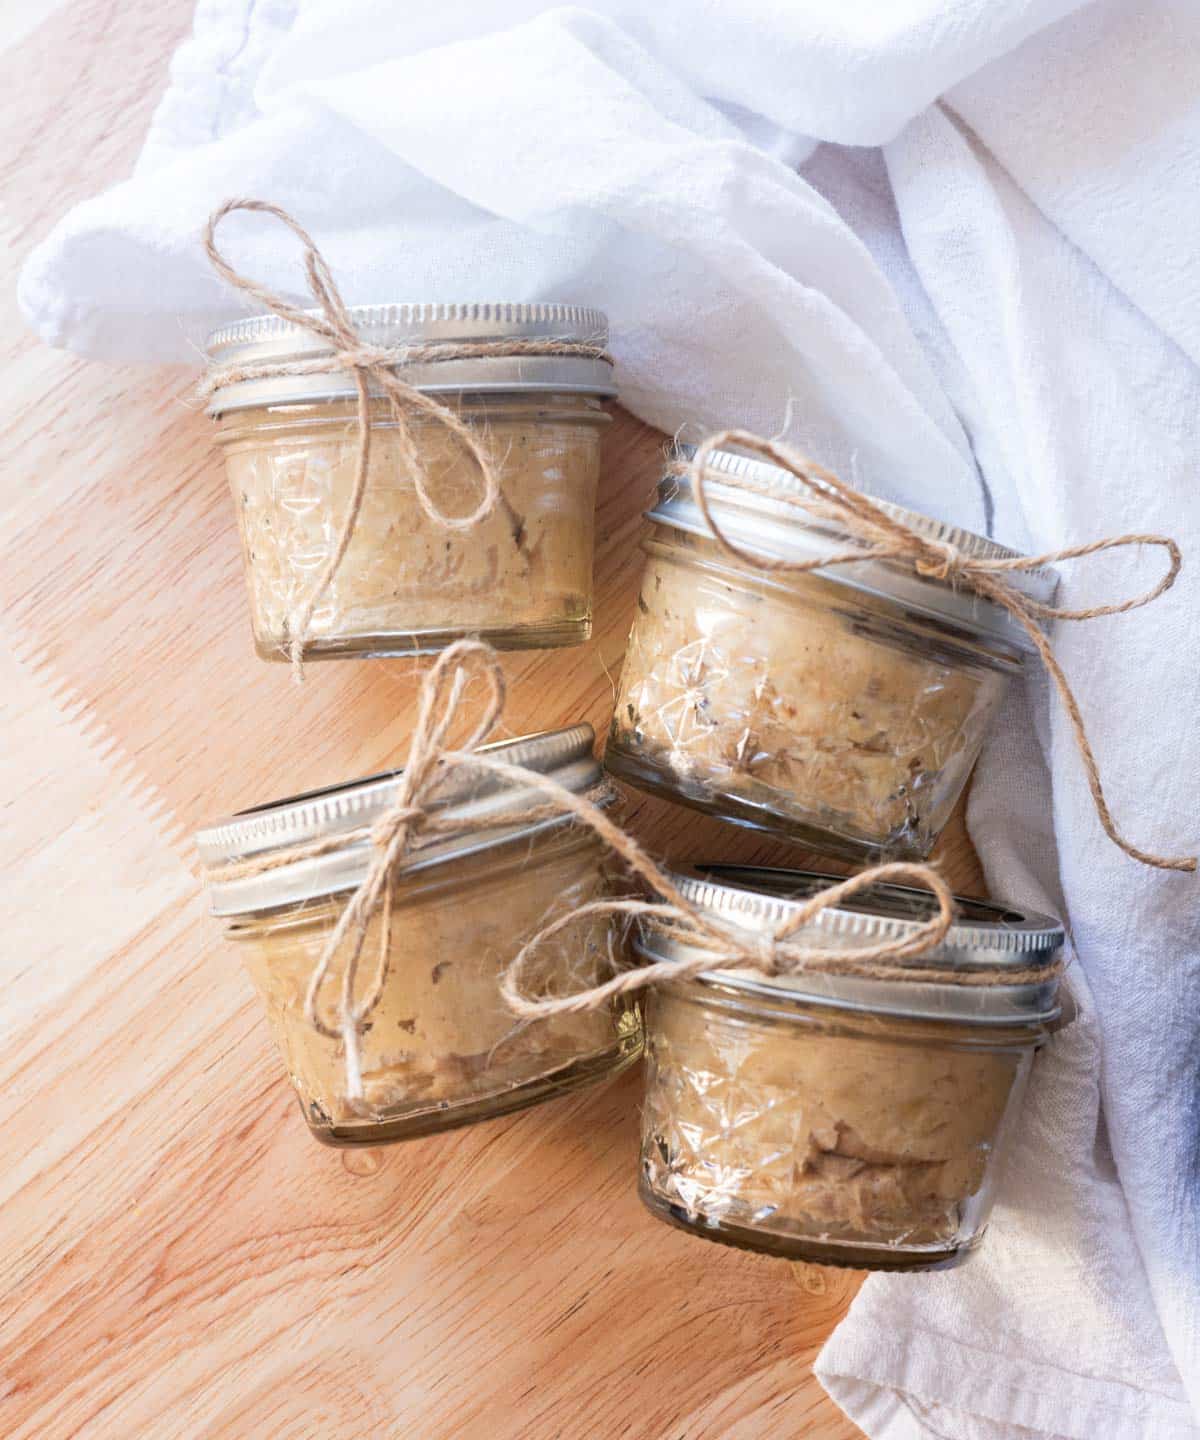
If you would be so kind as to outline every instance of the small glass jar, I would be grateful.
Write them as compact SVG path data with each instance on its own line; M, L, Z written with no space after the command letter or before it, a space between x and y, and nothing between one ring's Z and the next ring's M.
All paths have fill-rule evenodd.
M522 945L553 917L609 892L608 853L591 831L565 819L527 814L543 804L539 792L498 782L482 772L459 773L438 792L436 829L425 834L393 880L387 939L387 975L380 1001L362 1025L361 1051L366 1115L345 1097L343 1044L320 1033L305 1016L305 992L324 945L373 853L364 834L397 800L398 771L247 810L198 834L200 857L213 870L251 859L267 862L300 845L346 836L346 844L253 874L210 879L210 906L241 954L266 1005L268 1019L312 1134L330 1145L376 1144L421 1135L513 1111L616 1074L640 1056L642 1033L636 1004L620 999L604 1010L525 1023L515 1019L499 994L500 975ZM563 988L600 979L621 949L620 932L607 919L589 919L568 927L542 946L532 964L538 985ZM591 726L581 725L486 747L506 760L550 775L573 790L585 791L599 780ZM364 995L378 961L384 915L376 913L366 937L357 988ZM341 974L336 959L319 995L321 1018L336 1018Z
M981 1241L1036 1049L1059 1016L1054 977L983 986L890 981L812 974L779 978L727 970L652 990L646 1008L647 1068L639 1191L657 1217L698 1236L791 1259L886 1270L934 1269L959 1262ZM1055 921L977 901L959 900L959 916L943 946L911 963L951 971L983 966L1022 970L1052 965L1064 940ZM767 929L836 877L794 871L715 867L678 879L686 895L698 905L746 929ZM869 943L910 933L933 909L927 893L883 884L816 919L811 934L822 947ZM647 927L636 944L643 958L668 961L687 953L678 941Z
M501 499L488 516L464 532L431 521L420 505L389 404L382 396L371 400L371 451L366 494L346 553L311 615L303 649L305 659L433 653L468 633L504 650L578 645L591 635L594 514L606 400L615 394L610 363L588 354L473 357L411 363L398 369L405 381L448 406L477 433L498 471ZM221 387L209 401L238 515L256 651L266 660L288 659L292 630L335 543L351 499L357 466L357 403L348 372L251 379ZM608 342L603 313L566 305L428 305L353 307L350 313L364 344L385 345L554 340L603 346ZM415 414L406 416L433 500L449 516L470 514L484 494L478 468L445 426ZM277 363L320 356L327 348L308 332L274 317L257 317L219 329L206 343L213 366Z
M664 480L645 547L647 558L605 757L607 770L625 782L735 822L853 861L926 857L954 808L1012 676L1018 672L1030 642L1004 610L965 589L925 577L895 562L865 560L806 574L766 573L725 554L714 542L685 477ZM738 546L768 557L803 561L851 549L853 542L832 520L815 518L791 505L719 483L723 473L808 498L803 485L784 470L728 452L714 454L707 490L714 519ZM1016 553L983 538L878 501L912 528L976 557L1003 558ZM1040 599L1052 593L1054 576L1009 574L1009 582Z

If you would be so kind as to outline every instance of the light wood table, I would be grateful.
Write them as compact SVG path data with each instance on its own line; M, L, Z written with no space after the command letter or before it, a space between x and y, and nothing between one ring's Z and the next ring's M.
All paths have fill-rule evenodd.
M188 403L189 376L91 365L41 347L22 328L12 291L20 260L70 204L127 173L191 14L189 0L60 0L32 30L26 7L0 7L0 94L6 96L0 214L4 245L0 689L5 711L0 857L5 864L5 943L0 954L0 1091L7 1103L0 1158L0 1428L4 1437L414 1437L708 1439L769 1436L845 1440L858 1433L825 1397L809 1371L814 1354L853 1298L860 1276L787 1265L692 1240L650 1219L634 1195L639 1076L509 1118L385 1150L339 1154L309 1140L247 981L204 920L189 836L197 824L240 806L389 766L403 754L413 714L414 666L399 662L311 666L304 690L251 654L233 516L206 421ZM512 659L509 725L515 733L588 717L603 732L638 578L640 515L658 473L661 438L621 414L609 431L599 525L597 637L587 647ZM636 801L631 823L659 854L803 864L809 857L654 801ZM941 859L959 888L979 889L975 860L957 821Z

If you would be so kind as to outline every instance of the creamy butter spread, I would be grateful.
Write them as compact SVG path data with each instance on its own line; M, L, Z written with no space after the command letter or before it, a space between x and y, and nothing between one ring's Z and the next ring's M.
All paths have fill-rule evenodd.
M522 944L552 918L607 891L604 852L594 839L577 835L511 844L502 864L495 850L437 866L428 879L398 884L390 917L387 979L380 1002L368 1018L362 1042L365 1098L380 1120L416 1117L493 1099L502 1100L529 1085L569 1088L585 1072L592 1075L627 1062L640 1049L640 1025L635 1011L620 1001L602 1010L529 1022L516 1021L501 997L498 977ZM229 933L240 942L252 977L265 1000L269 1021L312 1128L354 1125L359 1119L345 1101L341 1044L314 1031L304 1015L304 998L309 979L341 904L327 901L239 924ZM564 990L593 982L610 968L608 922L585 919L563 930L540 949L528 972L531 985ZM383 918L374 918L363 952L362 989L378 955ZM337 973L322 993L322 1015L336 1015Z
M426 515L409 478L399 438L381 401L373 405L369 484L348 550L310 621L309 655L435 648L462 634L478 634L503 647L567 644L587 639L591 614L593 525L603 413L594 399L550 396L541 402L499 398L460 411L483 434L500 474L501 504L467 532L448 530ZM238 514L256 645L265 658L284 659L290 624L334 545L353 492L357 454L356 407L350 400L234 412L219 422L227 472ZM480 478L445 426L409 419L437 506L450 515L471 513L481 497Z
M697 554L652 545L642 584L609 740L608 767L624 779L654 781L705 808L809 838L899 855L925 855L948 817L979 751L985 727L1000 702L1008 677L969 652L938 643L928 632L906 627L893 611L845 589L798 576L782 585L703 563Z
M655 995L647 1019L648 1084L644 1116L643 1169L653 1194L693 1217L796 1236L880 1246L952 1247L969 1236L962 1207L983 1187L993 1147L1023 1060L1018 1051L970 1047L968 1031L951 1026L932 1027L876 1017L800 1025L735 1013L673 991Z

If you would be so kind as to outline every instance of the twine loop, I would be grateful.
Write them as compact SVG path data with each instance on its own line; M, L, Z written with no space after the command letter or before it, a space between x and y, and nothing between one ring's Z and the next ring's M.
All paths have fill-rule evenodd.
M202 237L206 255L217 276L273 314L324 341L331 353L301 360L213 366L198 390L205 399L221 388L247 380L348 372L354 381L357 412L357 450L351 498L335 534L334 542L310 589L288 620L288 651L295 681L303 679L303 657L316 607L326 593L349 548L366 493L371 450L370 388L381 391L387 403L403 470L411 480L422 512L437 528L460 534L471 531L503 503L498 470L481 437L455 410L405 381L396 369L410 363L496 356L583 355L612 362L604 347L565 339L517 339L493 341L432 343L388 348L364 344L328 265L309 233L282 207L257 199L229 199L208 218ZM216 230L225 217L238 210L268 214L288 228L304 247L304 272L316 312L293 305L286 298L237 271L216 247ZM481 495L474 509L465 515L449 514L434 498L413 428L415 419L438 425L455 440L480 477Z
M1180 549L1171 537L1150 533L1128 533L1033 556L992 559L970 556L949 542L924 536L827 469L786 446L742 430L726 430L706 439L686 467L695 500L716 543L723 551L754 569L775 573L805 573L866 560L889 560L910 566L918 575L964 586L1007 612L1027 635L1048 674L1066 712L1096 811L1106 834L1126 855L1147 866L1172 871L1195 872L1197 856L1165 856L1139 848L1121 835L1107 803L1097 761L1085 729L1080 706L1039 622L1043 620L1079 621L1124 613L1148 605L1173 586L1183 564ZM719 484L783 502L824 518L833 518L855 541L853 548L804 562L768 557L737 544L727 536L713 516L706 488L714 452L731 448L756 455L783 469L810 490L809 498L741 475L719 473ZM1154 546L1165 551L1168 562L1164 574L1151 588L1130 598L1086 608L1070 609L1041 602L1026 595L1004 576L1128 546Z

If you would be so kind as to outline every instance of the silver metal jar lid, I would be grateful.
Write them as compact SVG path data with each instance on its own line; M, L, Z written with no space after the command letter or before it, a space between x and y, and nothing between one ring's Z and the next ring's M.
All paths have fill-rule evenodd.
M401 771L397 770L279 800L235 814L196 833L195 842L205 869L213 869L371 827L397 802ZM544 803L544 795L530 787L513 786L495 775L457 771L450 775L430 809L438 814L439 830L424 841L402 869L405 876L565 824L568 815L521 820L522 814ZM361 837L326 853L239 878L209 881L210 912L218 916L243 915L348 892L362 883L373 851L370 839ZM594 730L586 723L480 747L503 760L549 776L573 792L587 791L601 779L601 769L593 754ZM460 832L441 828L458 820L473 824ZM494 817L495 823L482 830L473 826Z
M698 977L701 983L744 997L908 1018L984 1026L1049 1025L1059 1017L1058 978L988 986L876 980L843 975L809 974L769 977L749 972L713 970ZM1019 971L1050 967L1060 954L1065 939L1063 927L1051 918L990 902L956 897L959 914L943 945L910 962L916 967L963 971L982 968ZM714 915L752 932L786 921L806 898L845 877L807 871L717 865L673 876L686 899ZM824 910L799 936L809 935L822 948L880 942L909 935L934 912L935 903L925 891L882 883L835 908ZM693 953L682 943L645 924L634 944L650 960L672 960Z
M556 340L606 347L608 342L607 317L599 310L571 305L544 303L431 303L349 307L351 319L363 344L390 347L422 344L514 340ZM559 392L610 398L616 394L612 364L588 355L495 356L410 363L401 367L405 381L427 393L468 392L475 394ZM331 353L328 344L308 330L273 315L259 315L221 327L207 336L206 349L212 366L281 363ZM326 401L353 397L356 392L350 372L338 371L323 374L252 379L221 387L212 394L207 411L213 415L259 406Z
M719 482L723 473L808 500L813 492L785 469L730 451L715 451L711 457L707 494L714 518L731 540L748 550L772 558L805 561L845 550L853 542L835 520L811 515L784 499L774 499ZM1034 649L1027 635L1005 610L966 588L917 575L911 568L892 561L868 559L860 563L841 564L818 572L820 579L894 602L945 625L1028 652ZM928 539L951 544L970 557L985 559L1015 559L1019 553L992 540L872 496L881 509ZM709 536L711 532L693 497L690 480L686 475L670 475L661 483L658 502L648 515L653 522L695 535ZM1053 598L1058 576L1047 567L1033 572L1008 572L1003 578L1016 589L1043 603ZM695 452L691 447L680 447L685 461Z

